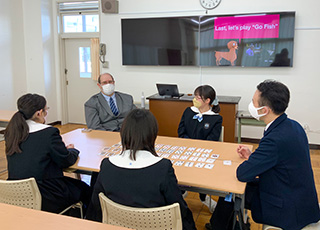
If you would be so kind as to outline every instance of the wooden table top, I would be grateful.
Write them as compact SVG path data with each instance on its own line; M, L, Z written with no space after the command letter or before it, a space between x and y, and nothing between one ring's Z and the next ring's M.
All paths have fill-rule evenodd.
M236 177L236 170L238 166L243 160L238 155L236 151L238 144L222 142L207 141L188 139L169 137L158 136L156 142L156 147L160 145L167 145L171 148L177 147L176 152L179 147L186 147L185 152L191 147L195 149L188 159L185 160L172 158L174 154L175 156L179 155L173 152L169 157L163 156L172 160L179 185L190 186L239 194L243 194L245 189L245 183L239 182ZM98 172L100 168L100 163L107 155L121 151L121 146L117 146L120 142L120 134L117 132L102 131L94 130L90 132L83 132L80 128L71 132L62 135L65 145L73 143L80 152L79 158L75 165L71 166L71 168ZM215 161L212 169L191 167L186 167L183 165L187 162L193 162L189 160L199 149L203 149L199 157L207 151L211 151L207 159L211 158L212 154L220 155ZM169 154L163 151L164 147L163 147L156 152L162 154ZM174 165L179 161L183 161L184 162L182 166ZM194 165L198 163L204 163L198 161L199 159L194 161ZM231 162L231 165L226 165L226 161ZM252 149L252 145L247 147Z
M115 226L77 218L36 210L0 203L0 225L1 229L20 230L20 229L29 230L68 230L72 229L83 230L126 230L127 228Z
M4 110L0 110L0 121L7 122L9 122L11 118L16 112L17 111Z

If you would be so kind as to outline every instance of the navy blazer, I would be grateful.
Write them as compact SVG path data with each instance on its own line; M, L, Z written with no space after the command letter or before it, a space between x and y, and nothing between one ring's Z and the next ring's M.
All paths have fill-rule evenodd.
M96 130L119 131L124 120L128 113L132 110L137 107L133 104L133 99L131 95L126 94L118 92L115 92L116 102L118 109L119 113L116 117L113 113L108 103L104 97L101 92L94 95L84 104L85 110L85 117L88 128Z
M256 222L279 227L283 229L294 230L298 230L311 223L317 222L320 218L320 214L318 201L310 159L308 140L304 130L299 123L288 118L286 114L281 114L270 126L265 133L259 144L259 146L251 155L248 160L243 162L237 169L237 176L240 181L245 182L253 181L257 177L259 177L259 186L253 197L251 210L253 219Z

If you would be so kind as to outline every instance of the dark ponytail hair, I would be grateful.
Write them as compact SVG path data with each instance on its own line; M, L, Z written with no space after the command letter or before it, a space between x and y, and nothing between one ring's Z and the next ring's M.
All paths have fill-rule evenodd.
M202 99L204 101L209 98L210 100L209 105L213 106L212 107L212 111L216 113L218 113L220 112L220 108L219 104L215 105L212 104L216 98L216 93L214 89L211 86L207 85L203 85L198 87L197 87L194 92L194 95L199 95Z
M121 140L123 148L121 155L124 150L130 150L130 159L136 160L136 152L139 150L145 150L150 152L153 156L158 156L155 150L155 141L157 137L158 129L158 124L156 119L153 114L149 111L144 109L134 109L125 118L120 131Z
M36 112L42 109L45 109L46 103L46 99L42 96L35 94L27 94L20 97L17 102L18 111L14 114L9 123L5 131L5 140L6 154L11 155L15 153L21 153L20 144L28 138L29 132L29 128L25 120L31 119Z

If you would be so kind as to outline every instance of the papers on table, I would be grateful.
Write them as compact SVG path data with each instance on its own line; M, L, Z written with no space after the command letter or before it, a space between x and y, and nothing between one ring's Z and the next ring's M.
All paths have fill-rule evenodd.
M219 154L213 153L213 149L198 148L194 147L180 146L176 146L161 144L156 144L155 149L158 155L159 156L170 159L173 165L176 166L192 167L210 169L214 168L214 163L217 158L219 158ZM99 155L106 157L108 157L120 154L122 152L122 148L121 141L111 146L107 146L102 149ZM223 161L223 165L231 165L231 161Z

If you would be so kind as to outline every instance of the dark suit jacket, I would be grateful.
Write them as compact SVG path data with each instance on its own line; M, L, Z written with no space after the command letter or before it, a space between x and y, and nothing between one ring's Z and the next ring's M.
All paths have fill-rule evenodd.
M258 175L259 179L259 186L253 197L252 204L252 216L254 221L290 230L298 230L311 223L316 222L320 219L320 215L317 195L314 182L313 172L311 166L308 142L306 134L300 124L288 118L286 114L282 114L271 125L264 134L257 149L252 153L248 160L242 163L237 170L237 176L240 181L245 182L253 181Z
M133 104L133 99L130 95L118 92L115 92L116 102L119 112L120 113L116 116L113 114L108 103L102 94L100 93L93 95L85 104L85 117L88 128L96 130L119 131L121 127L123 121L127 114L132 110L137 107Z
M78 157L79 151L75 149L67 149L61 137L58 129L54 127L48 127L48 128L35 132L29 134L28 138L19 145L23 153L16 153L10 156L7 156L8 166L8 178L12 180L23 179L34 177L37 181L50 179L61 178L63 177L63 168L67 168L75 163Z

